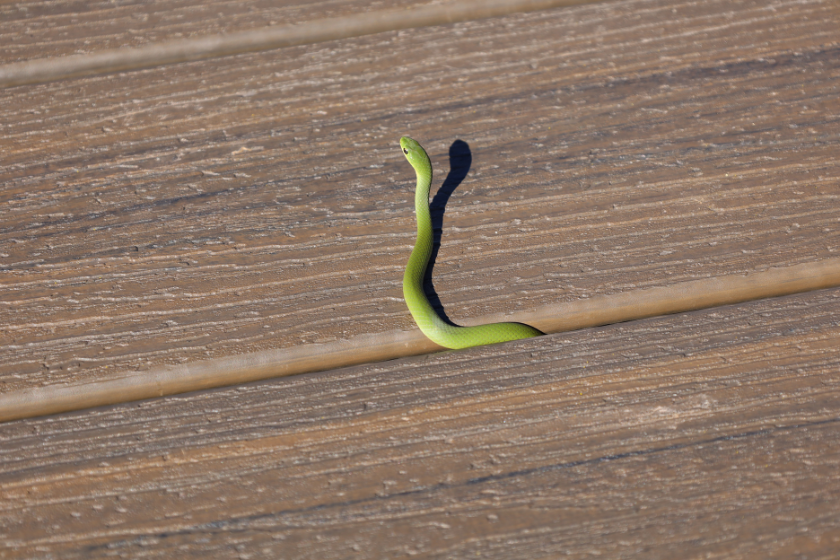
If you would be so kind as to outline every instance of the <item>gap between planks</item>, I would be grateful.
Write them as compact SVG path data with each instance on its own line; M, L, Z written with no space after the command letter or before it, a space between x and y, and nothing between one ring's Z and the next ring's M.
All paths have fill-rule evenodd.
M0 396L0 422L115 404L200 390L394 359L445 350L424 337L418 329L410 331L368 334L334 342L259 352L162 368L143 372L130 372L118 378L100 382L30 389ZM469 322L473 324L501 321L515 321L529 324L548 334L695 310L840 286L840 258L781 268L774 268L746 275L721 276L643 290L637 290L579 301L548 305L529 312L483 317Z
M28 61L0 66L0 88L123 71L144 69L164 65L215 58L369 35L391 31L433 26L598 2L604 0L469 0L435 5L427 5L406 9L383 10L346 17L323 19L302 23L234 33L160 43L138 48L115 49L94 53Z

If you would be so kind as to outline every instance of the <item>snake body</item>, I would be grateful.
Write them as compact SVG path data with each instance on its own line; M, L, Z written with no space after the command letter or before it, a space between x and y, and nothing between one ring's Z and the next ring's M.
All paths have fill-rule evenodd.
M447 323L438 315L426 297L423 287L423 282L426 270L433 248L433 233L429 203L429 196L432 178L432 166L426 151L414 140L408 137L402 137L399 142L404 155L415 171L417 180L415 198L415 209L417 224L417 238L406 268L403 281L403 291L405 300L411 314L421 331L432 341L442 346L452 349L461 349L474 346L498 343L541 335L541 331L521 323L506 322L467 327L462 327Z

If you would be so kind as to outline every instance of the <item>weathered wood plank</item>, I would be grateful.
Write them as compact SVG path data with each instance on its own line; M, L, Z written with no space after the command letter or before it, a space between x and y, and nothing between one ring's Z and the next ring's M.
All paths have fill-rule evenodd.
M0 65L0 87L45 83L57 80L103 75L109 73L130 71L216 58L347 39L401 30L422 28L591 3L599 0L467 0L459 2L425 4L359 13L296 23L289 23L229 33L180 39L133 48L122 48Z
M419 329L362 335L321 344L310 344L225 357L130 373L92 383L47 386L0 395L0 422L80 410L302 374L423 355L447 350L425 337ZM500 321L516 321L534 326L544 335L571 331L677 313L681 313L840 287L840 257L784 268L775 268L747 275L730 275L679 283L646 290L636 290L578 301L547 305L525 313L500 314L471 319L468 324L488 324Z
M223 0L211 2L197 2L190 0L127 2L82 2L71 0L47 1L26 1L0 5L0 33L4 47L0 53L0 63L22 62L28 60L97 52L109 49L146 46L167 41L260 29L269 26L298 23L317 19L346 16L388 8L414 6L419 3L405 0L389 0L385 2L350 0L325 0L314 2L287 0L281 2L258 0Z
M471 170L448 200L434 284L453 319L837 256L837 3L793 3L623 3L370 38L289 51L282 60L266 55L4 91L0 109L2 164L0 390L106 378L123 369L243 352L410 326L399 292L402 264L411 244L410 173L391 145L406 130L425 140L440 173L454 138L470 143ZM837 550L839 293L836 289L469 350L0 425L0 558L191 557L480 557L832 558Z
M3 123L3 303L2 390L104 378L125 370L411 327L400 293L401 269L413 239L410 201L411 173L392 145L405 132L423 139L442 175L449 146L459 137L470 145L471 169L447 202L442 246L435 272L435 287L452 318L457 319L672 282L836 256L837 244L836 96L840 79L836 42L837 5L829 2L781 4L769 12L762 3L739 3L723 14L715 5L627 2L393 34L262 55L3 91L0 119Z
M838 548L838 431L840 347L840 290L835 289L480 348L271 381L246 386L0 425L4 460L0 465L3 557L49 558L148 557L250 557L323 558L414 556L442 558L581 557L597 553L609 558L722 558L831 557Z

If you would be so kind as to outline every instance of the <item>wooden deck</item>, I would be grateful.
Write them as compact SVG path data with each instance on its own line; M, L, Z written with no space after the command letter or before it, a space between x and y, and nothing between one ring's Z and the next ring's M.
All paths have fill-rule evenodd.
M400 135L411 135L427 147L436 171L433 203L442 234L430 290L455 322L701 280L832 261L840 256L840 6L832 0L717 2L617 0L87 77L0 89L0 398L55 387L78 391L170 366L414 330L401 293L402 270L413 243L413 173L397 148ZM436 353L0 424L0 558L721 558L837 558L840 546L840 287L452 352ZM0 65L399 8L408 2L181 2L87 5L62 1L0 5Z

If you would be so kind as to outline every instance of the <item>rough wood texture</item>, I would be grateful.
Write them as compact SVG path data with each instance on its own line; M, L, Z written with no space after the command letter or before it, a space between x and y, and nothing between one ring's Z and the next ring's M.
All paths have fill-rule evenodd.
M258 29L268 26L290 24L330 17L339 17L382 9L414 6L424 3L406 0L371 1L349 0L333 0L314 2L295 0L225 0L209 2L151 0L122 2L58 0L53 2L31 1L0 4L0 33L4 47L0 52L0 63L20 62L34 59L100 52L107 49L144 46L174 40Z
M434 204L446 206L434 288L454 319L838 256L840 5L836 2L620 2L400 33L134 73L0 91L0 283L0 391L111 378L126 370L412 327L400 294L401 271L413 240L410 171L394 146L408 132L429 147L440 181L454 143L452 176ZM446 558L835 558L840 547L838 465L840 290L835 289L522 341L0 425L0 558L316 558L423 557ZM87 33L100 42L111 33L108 19ZM195 19L181 33L225 24Z
M596 554L609 558L833 558L840 547L839 446L840 291L836 289L469 350L289 378L223 390L0 425L5 457L0 472L4 557L47 558L356 558L424 557L445 558L583 558Z
M242 30L238 32L204 35L151 44L146 46L114 49L0 65L0 87L7 87L46 83L59 80L97 76L111 73L155 68L170 64L178 64L248 53L265 52L274 49L316 44L403 30L423 28L592 3L597 0L463 0L459 2L428 4L371 11L309 21Z
M117 377L69 385L50 385L0 395L0 422L80 410L276 378L386 361L439 352L447 349L434 343L416 330L361 335L330 342L242 354L123 374ZM728 275L564 303L545 306L528 313L502 314L471 319L470 324L489 324L499 321L515 321L536 327L544 335L754 301L840 287L840 257L783 268L774 268L746 275Z
M838 245L837 182L838 8L834 2L782 4L769 11L763 3L692 4L620 2L413 31L134 73L5 90L0 111L4 146L2 224L3 325L0 378L3 392L41 385L99 379L153 366L413 327L401 298L401 271L413 240L412 175L394 143L405 132L423 140L441 176L446 174L449 146L459 148L454 176L470 170L457 188L451 181L435 201L446 204L442 246L434 272L436 291L454 320L716 275L812 261L835 255Z

